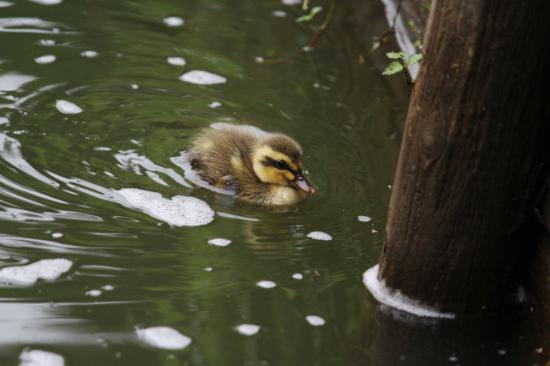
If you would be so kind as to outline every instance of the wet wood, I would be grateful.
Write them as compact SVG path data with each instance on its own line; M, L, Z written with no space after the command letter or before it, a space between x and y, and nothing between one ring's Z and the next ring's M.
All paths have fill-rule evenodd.
M550 100L547 74L550 63L548 41L550 34L550 1L453 0L433 1L424 41L424 62L413 90L389 209L386 240L380 264L380 276L391 287L444 311L475 312L498 308L504 298L517 253L525 244L514 239L514 234L528 211L533 209L528 205L535 177L539 174L548 136Z

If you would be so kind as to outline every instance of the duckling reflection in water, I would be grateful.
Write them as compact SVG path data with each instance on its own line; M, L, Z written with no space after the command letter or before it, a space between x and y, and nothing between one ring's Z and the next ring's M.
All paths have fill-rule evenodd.
M292 205L315 193L315 189L303 174L301 159L302 155L302 149L296 141L282 133L269 133L252 126L223 123L214 123L211 127L203 130L194 138L189 154L192 169L196 171L202 179L216 187L226 189L234 192L238 199L249 202L266 205Z

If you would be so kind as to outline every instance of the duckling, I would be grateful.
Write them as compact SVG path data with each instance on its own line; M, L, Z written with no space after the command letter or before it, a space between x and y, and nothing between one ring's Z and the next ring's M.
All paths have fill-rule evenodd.
M315 189L304 175L301 162L302 154L302 149L296 141L288 136L281 133L269 133L253 126L224 123L215 123L203 130L194 138L189 154L192 169L196 171L202 179L217 187L233 190L239 200L265 205L289 205L294 204L315 193Z

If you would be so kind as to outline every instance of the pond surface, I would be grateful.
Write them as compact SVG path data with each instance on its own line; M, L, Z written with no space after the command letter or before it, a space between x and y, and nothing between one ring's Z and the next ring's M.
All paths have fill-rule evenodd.
M353 365L367 362L375 320L375 303L361 283L363 271L377 262L383 239L384 221L399 144L400 125L406 111L408 90L401 83L383 78L375 57L368 52L369 38L386 30L381 5L376 1L356 7L349 3L337 6L332 24L313 52L300 52L313 35L312 27L294 22L301 9L278 1L113 1L9 0L0 3L0 219L0 364L15 365L20 357L45 357L31 351L42 350L62 356L68 365ZM186 180L178 157L198 130L214 122L230 120L292 135L305 149L305 165L319 193L313 198L286 211L250 206L197 187ZM123 197L128 188L147 190L167 199L177 195L195 197L208 205L216 215L193 226L173 226L173 215L154 216ZM309 232L321 231L333 237L328 241L311 239Z

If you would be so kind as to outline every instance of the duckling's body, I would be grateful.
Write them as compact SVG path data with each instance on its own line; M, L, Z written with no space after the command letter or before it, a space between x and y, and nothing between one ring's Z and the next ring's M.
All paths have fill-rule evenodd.
M220 188L227 188L234 191L239 199L250 202L267 205L289 205L299 202L315 191L303 175L301 167L302 150L298 143L286 135L277 133L268 133L252 126L241 126L224 123L217 123L204 130L194 139L190 154L191 166L205 181Z

